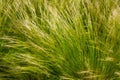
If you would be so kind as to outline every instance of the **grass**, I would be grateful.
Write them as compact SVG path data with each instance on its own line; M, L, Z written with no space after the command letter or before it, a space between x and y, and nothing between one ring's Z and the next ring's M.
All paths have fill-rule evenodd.
M120 1L118 0L61 0L0 0L0 80L120 80L120 14Z

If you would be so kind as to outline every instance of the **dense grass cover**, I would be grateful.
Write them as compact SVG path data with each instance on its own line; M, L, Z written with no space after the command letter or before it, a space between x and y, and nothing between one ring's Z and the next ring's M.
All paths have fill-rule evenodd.
M0 80L120 80L120 0L0 0Z

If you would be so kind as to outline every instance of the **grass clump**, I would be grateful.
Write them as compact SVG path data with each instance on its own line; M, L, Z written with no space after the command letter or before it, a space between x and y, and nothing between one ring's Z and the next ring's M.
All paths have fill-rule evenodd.
M0 0L0 80L119 80L120 78L120 22L120 1L118 0L60 0Z

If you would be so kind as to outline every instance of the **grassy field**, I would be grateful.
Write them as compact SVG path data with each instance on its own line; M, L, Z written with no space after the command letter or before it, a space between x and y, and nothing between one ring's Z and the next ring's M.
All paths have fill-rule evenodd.
M0 80L120 80L120 0L0 0Z

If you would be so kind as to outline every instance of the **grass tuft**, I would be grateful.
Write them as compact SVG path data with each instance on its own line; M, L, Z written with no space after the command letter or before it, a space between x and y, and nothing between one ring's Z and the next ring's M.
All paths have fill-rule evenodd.
M0 80L119 80L120 78L120 21L120 1L118 0L60 0L0 0Z

